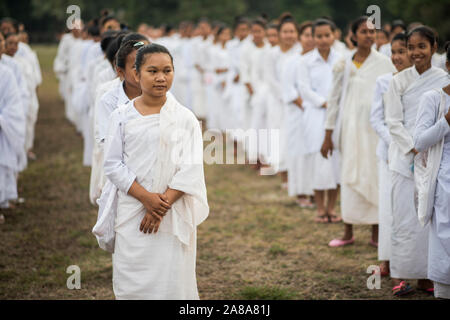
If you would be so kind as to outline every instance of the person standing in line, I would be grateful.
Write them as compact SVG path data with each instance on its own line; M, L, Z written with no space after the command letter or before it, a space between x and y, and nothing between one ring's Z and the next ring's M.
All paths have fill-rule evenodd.
M427 278L434 282L434 297L440 298L450 299L450 183L450 84L447 85L439 90L433 90L425 93L421 100L417 116L416 125L414 133L414 145L416 150L420 152L425 152L431 148L435 148L442 143L442 151L434 161L433 166L438 169L436 180L432 183L436 184L434 193L427 195L432 202L432 211L428 253L428 265ZM446 66L449 73L450 71L450 42L446 43ZM442 116L439 116L439 108L443 108ZM448 75L448 82L450 83L450 76Z
M332 154L335 148L340 151L341 163L341 213L344 224L344 235L340 238L333 239L329 244L330 247L339 247L353 244L355 240L353 236L353 225L372 225L372 235L370 245L377 247L378 235L378 176L376 172L376 151L377 137L369 122L371 106L377 77L390 72L394 72L395 68L389 59L372 48L375 37L375 28L367 16L361 16L351 24L352 40L356 46L356 51L336 63L333 70L333 87L328 102L325 137L321 150L322 155L327 158Z
M378 165L379 187L379 209L378 207L379 221L378 254L378 258L381 262L380 267L380 275L385 276L390 275L389 264L391 248L391 230L392 220L391 197L392 188L391 185L391 173L388 166L388 148L392 140L385 119L385 95L395 73L388 73L377 78L376 85L370 118L371 125L376 132L379 138L377 149ZM393 38L391 45L392 54L391 59L398 73L411 66L411 62L407 53L406 40L406 34L400 33Z
M113 289L117 299L199 299L195 273L196 247L196 227L207 218L209 213L203 167L203 146L202 133L198 120L188 108L180 105L172 95L166 95L173 82L174 73L172 56L165 47L155 44L142 46L137 52L135 64L135 79L141 85L142 95L119 107L112 113L105 143L104 171L108 180L102 192L101 204L111 191L117 198L115 224L115 244L113 256Z
M398 297L415 291L406 280L418 279L417 288L432 293L433 285L427 278L427 270L429 226L422 227L419 222L414 200L415 184L413 170L413 161L417 151L414 147L413 136L420 98L426 92L434 88L443 87L448 84L448 75L443 70L432 66L431 61L433 55L437 49L436 34L431 28L424 26L419 26L409 32L407 36L407 50L413 66L404 70L393 77L386 95L386 120L392 140L388 152L389 167L391 171L392 191L391 197L393 218L392 222L390 272L393 284L393 294Z

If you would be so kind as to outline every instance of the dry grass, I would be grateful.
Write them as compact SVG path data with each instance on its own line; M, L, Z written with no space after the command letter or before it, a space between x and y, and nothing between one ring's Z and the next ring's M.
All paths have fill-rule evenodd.
M212 165L205 167L211 216L198 228L197 275L201 299L391 299L389 280L383 279L381 290L367 290L367 266L377 263L377 250L369 246L370 226L355 227L356 244L346 248L331 249L326 246L330 239L341 234L342 224L322 225L314 223L314 211L302 210L281 190L279 178L271 176L260 177L250 167L239 165ZM88 202L88 189L90 169L82 166L82 140L73 127L65 118L63 104L58 95L57 86L52 70L55 47L37 47L45 81L39 90L40 108L37 126L35 149L38 157L20 177L21 196L26 197L26 203L13 210L5 211L6 223L0 226L0 299L113 299L111 256L99 248L91 231L96 219L96 210ZM66 286L66 267L77 264L81 269L81 290L69 290ZM408 298L425 299L426 295L418 293Z

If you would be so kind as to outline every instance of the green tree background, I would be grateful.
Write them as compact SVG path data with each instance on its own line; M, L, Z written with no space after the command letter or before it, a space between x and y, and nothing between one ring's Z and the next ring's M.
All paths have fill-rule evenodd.
M124 22L134 29L141 21L153 25L159 25L165 23L176 24L183 20L195 20L204 16L231 24L235 16L242 15L253 17L265 12L271 18L275 18L285 11L290 11L299 22L323 16L331 16L339 27L346 31L349 22L358 16L366 13L366 8L372 4L380 6L382 23L389 22L396 18L402 19L407 23L419 21L435 28L440 36L441 43L450 38L450 0L395 0L387 1L365 0L222 0L100 0L93 1L87 0L2 0L0 4L0 17L11 16L24 23L34 41L55 41L57 33L63 31L67 17L66 8L72 4L80 6L82 19L88 20L97 17L101 9L106 8L110 9Z

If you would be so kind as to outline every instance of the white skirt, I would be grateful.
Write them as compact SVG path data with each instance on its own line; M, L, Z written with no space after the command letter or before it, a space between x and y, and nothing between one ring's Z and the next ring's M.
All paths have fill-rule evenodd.
M117 220L122 215L127 215L126 208L120 205L123 194L119 192L119 200L116 222L116 229L115 250L112 256L113 268L113 290L117 299L164 300L199 300L195 272L196 254L196 231L192 236L192 242L190 246L186 246L173 234L159 231L155 234L144 234L139 229L145 211L134 216L117 226Z
M415 190L414 180L406 177L396 172L392 172L392 210L393 216L391 238L391 249L390 270L392 278L405 279L427 279L429 231L429 225L422 227L418 220L414 200L414 188Z
M314 161L314 154L308 154L295 157L288 157L287 163L288 165L288 192L289 196L308 195L312 195L314 194L312 186L313 177L313 173L312 169Z
M113 288L116 299L139 300L199 300L195 272L195 247L191 251L173 235L159 231L155 234L145 234L139 232L139 224L128 231L141 235L137 236L129 233L116 232L115 251L112 256L113 266Z
M378 251L378 259L381 261L389 261L391 254L391 230L392 220L391 197L392 190L391 181L391 173L389 169L388 164L383 160L379 160L378 164L379 176L379 208L378 212L379 216L379 228Z
M361 194L356 191L350 186L342 182L341 187L341 208L342 218L344 223L351 224L366 224L373 225L378 224L378 207L374 205L365 199Z
M323 157L321 153L319 152L311 154L311 167L305 166L303 175L308 175L308 172L312 172L311 186L313 190L325 190L336 189L340 183L339 152L335 149L332 156L327 159Z
M18 195L17 192L17 184L15 172L11 169L0 164L0 208L6 208L9 206L8 201L10 200L17 199Z

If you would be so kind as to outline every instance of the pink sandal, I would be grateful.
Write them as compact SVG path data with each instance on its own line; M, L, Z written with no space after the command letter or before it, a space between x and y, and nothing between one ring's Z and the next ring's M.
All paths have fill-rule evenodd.
M350 240L334 239L328 244L328 246L333 247L339 247L353 244L354 242L354 238L353 236Z

